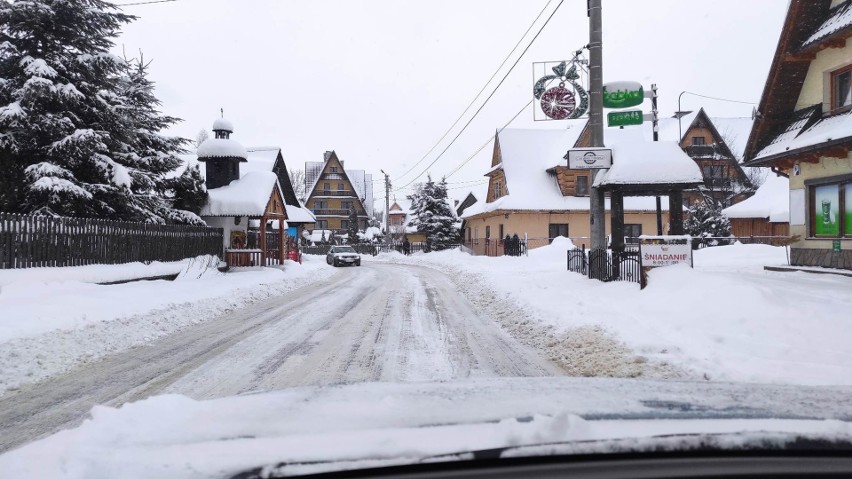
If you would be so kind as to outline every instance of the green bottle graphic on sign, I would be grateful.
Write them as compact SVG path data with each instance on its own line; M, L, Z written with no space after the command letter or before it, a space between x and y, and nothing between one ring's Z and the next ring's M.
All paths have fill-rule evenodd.
M824 199L822 202L822 220L824 225L830 225L833 223L831 219L831 200Z

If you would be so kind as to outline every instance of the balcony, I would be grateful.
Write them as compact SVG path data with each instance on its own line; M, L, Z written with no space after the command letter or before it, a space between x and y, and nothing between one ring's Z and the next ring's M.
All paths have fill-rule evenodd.
M349 210L345 209L315 209L311 211L317 216L349 216Z
M356 197L355 192L350 190L316 190L314 197Z
M691 145L686 147L686 154L692 158L707 158L714 157L718 151L715 145L709 144L711 145Z

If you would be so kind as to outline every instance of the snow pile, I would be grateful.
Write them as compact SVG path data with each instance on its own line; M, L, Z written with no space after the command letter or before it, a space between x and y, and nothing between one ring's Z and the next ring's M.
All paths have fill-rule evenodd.
M240 143L232 139L216 138L209 138L198 146L197 151L198 158L234 157L243 159L247 159L247 151Z
M229 185L214 189L208 190L208 201L201 210L200 216L261 216L265 211L274 187L277 185L278 178L272 171L254 171L246 174L239 179L232 181Z
M703 177L699 167L679 146L676 142L622 141L612 145L613 166L596 176L594 185L599 186L625 184L698 184L703 183Z
M772 175L759 188L753 196L741 202L722 210L723 214L729 218L768 218L770 222L789 222L789 179L784 177Z
M81 267L59 279L48 277L47 268L28 270L11 278L4 274L0 276L5 282L0 290L0 394L10 389L61 373L77 365L151 341L236 308L289 291L329 276L335 271L325 267L324 261L306 256L303 265L286 260L284 269L262 268L225 274L218 273L216 258L199 258L174 264L160 264L147 267L137 264L103 267ZM82 281L135 277L143 273L180 273L175 281L157 280L111 285L90 284Z
M2 301L3 287L10 284L27 282L46 283L69 281L88 283L104 283L124 281L142 278L171 275L180 273L191 260L187 259L173 262L154 262L147 264L138 262L115 265L95 265L64 267L48 267L0 270L0 301Z
M459 290L521 341L538 347L564 368L574 367L574 374L623 376L686 377L716 381L811 384L852 384L852 359L847 346L852 340L852 323L843 320L852 306L852 279L843 276L763 271L763 265L786 265L786 251L783 247L738 244L695 251L694 268L674 267L653 270L646 290L633 283L603 283L566 271L565 242L557 239L552 245L531 251L529 257L474 257L458 251L411 255L379 255L378 260L419 264L438 268L451 274ZM516 310L502 313L502 298L513 304Z

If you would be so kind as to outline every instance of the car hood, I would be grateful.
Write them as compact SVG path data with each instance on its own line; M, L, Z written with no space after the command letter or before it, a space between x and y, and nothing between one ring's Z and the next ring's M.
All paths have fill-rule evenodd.
M157 396L116 408L95 406L89 419L78 428L61 432L0 456L0 472L11 476L58 477L226 477L263 465L282 465L294 473L408 463L477 450L531 447L534 454L555 452L553 445L572 446L583 452L643 447L657 438L675 448L688 446L688 442L671 438L716 438L718 448L770 439L779 445L801 436L848 442L852 436L852 387L807 387L593 378L520 378L516 379L482 379L442 383L377 383L301 388L200 401L177 395Z

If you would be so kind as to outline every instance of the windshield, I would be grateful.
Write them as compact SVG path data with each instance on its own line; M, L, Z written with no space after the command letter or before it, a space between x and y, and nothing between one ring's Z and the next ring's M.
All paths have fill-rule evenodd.
M852 0L720 0L703 4L665 0L433 0L428 2L299 0L0 0L0 477L208 477L306 473L458 461L478 467L487 460L636 453L751 450L848 450L852 428L852 55Z

